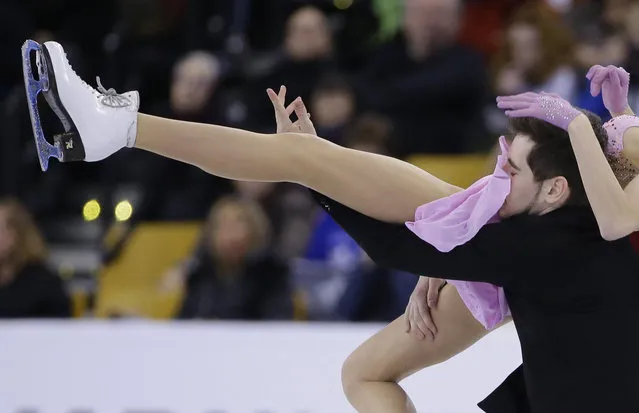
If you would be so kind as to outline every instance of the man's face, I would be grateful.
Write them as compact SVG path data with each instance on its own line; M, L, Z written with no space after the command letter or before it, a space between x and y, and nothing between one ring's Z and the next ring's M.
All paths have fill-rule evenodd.
M526 135L517 135L511 144L508 153L508 162L504 168L511 178L511 191L499 212L499 217L504 218L523 213L534 213L538 212L541 203L540 196L541 183L536 182L527 161L528 156L534 144Z

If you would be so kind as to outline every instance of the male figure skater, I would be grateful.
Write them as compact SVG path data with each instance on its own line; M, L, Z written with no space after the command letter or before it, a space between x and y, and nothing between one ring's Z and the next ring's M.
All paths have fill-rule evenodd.
M538 119L520 118L513 121L515 137L510 149L507 170L512 176L513 189L504 206L525 205L524 210L497 223L486 225L471 240L445 254L421 239L404 225L387 223L371 218L316 192L314 196L330 215L358 242L374 261L380 265L417 274L436 274L446 279L486 282L503 287L521 343L523 363L499 388L479 405L487 412L584 413L606 411L624 413L639 412L639 302L639 261L628 237L610 242L603 239L585 193L568 135L564 130ZM604 144L606 135L599 130L600 144ZM531 165L543 165L543 170L532 170Z

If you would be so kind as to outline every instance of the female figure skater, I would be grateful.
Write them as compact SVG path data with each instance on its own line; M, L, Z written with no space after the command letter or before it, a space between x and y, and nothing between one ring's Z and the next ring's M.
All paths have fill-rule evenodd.
M382 221L401 223L413 220L416 207L456 193L461 189L439 180L419 168L395 159L346 149L309 135L289 132L275 135L265 135L211 125L202 125L159 118L137 113L138 99L137 91L121 94L100 87L99 92L89 87L72 71L61 46L55 43L46 43L39 51L48 84L44 92L50 105L63 120L67 134L56 137L58 157L65 161L82 160L98 162L125 146L139 148L195 165L213 174L232 179L259 181L289 181L307 186L367 215ZM357 349L344 365L344 387L351 403L360 411L414 411L414 407L396 382L426 366L438 363L463 350L488 332L468 311L454 288L442 288L438 306L431 314L438 330L432 345L428 345L405 334L405 320L396 320ZM309 118L301 102L297 101L293 109L278 108L288 116L294 109L301 120L298 127ZM505 214L520 212L523 206L507 202L501 211ZM44 138L34 123L37 138ZM32 114L38 110L31 105Z
M609 136L609 142L607 154L598 149L598 144L594 135L589 133L585 124L573 124L570 136L572 146L575 153L586 192L599 226L603 239L616 240L639 230L639 180L636 176L639 165L639 121L628 105L628 92L630 76L624 69L613 66L604 67L597 65L590 69L587 76L591 83L591 95L596 96L602 94L605 106L613 117L605 126ZM568 107L569 103L555 95L526 93L518 95L498 98L498 107L505 110L508 117L537 117L539 107L544 104L544 100L551 98L558 104Z

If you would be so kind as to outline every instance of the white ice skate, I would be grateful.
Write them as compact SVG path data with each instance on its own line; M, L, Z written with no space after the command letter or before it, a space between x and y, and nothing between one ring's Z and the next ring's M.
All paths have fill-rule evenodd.
M32 40L27 40L22 47L24 81L25 85L35 140L42 170L46 172L51 156L62 162L81 161L98 161L107 157L126 146L132 147L135 142L139 101L138 91L134 91L118 94L112 89L107 90L98 82L98 91L85 83L73 70L61 45L55 42L47 42L42 45ZM45 138L40 121L37 103L37 94L42 92L48 104L63 124L66 133L53 136L53 145L49 144ZM36 63L39 77L36 81L33 75L30 55L33 50L36 55Z

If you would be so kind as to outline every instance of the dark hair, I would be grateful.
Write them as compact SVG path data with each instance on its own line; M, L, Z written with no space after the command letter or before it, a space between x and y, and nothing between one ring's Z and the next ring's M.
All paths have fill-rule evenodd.
M346 77L338 73L330 72L322 76L314 88L313 95L334 94L342 94L340 93L351 95L353 94L353 89Z
M386 153L393 152L393 126L389 119L381 115L373 113L364 113L356 118L346 129L344 135L344 146L349 147L353 147L367 144L377 146Z
M513 118L510 122L510 131L513 137L518 134L526 135L533 141L534 145L527 158L527 162L532 171L535 181L540 182L544 180L559 176L563 176L567 180L571 194L565 205L573 205L588 206L589 204L583 184L574 152L567 132L547 122L534 118ZM589 111L581 110L588 118L602 150L606 147L608 138L600 117Z

